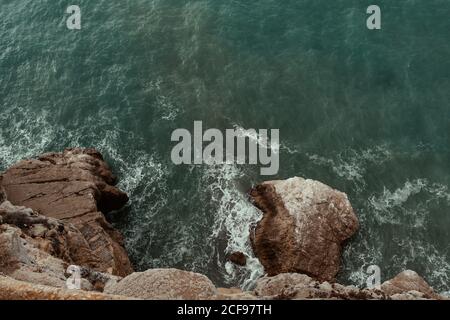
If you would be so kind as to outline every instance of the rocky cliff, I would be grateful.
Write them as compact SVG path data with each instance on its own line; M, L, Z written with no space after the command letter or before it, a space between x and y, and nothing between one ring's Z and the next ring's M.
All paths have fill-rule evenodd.
M265 267L267 275L257 281L255 290L246 292L236 288L217 288L205 275L174 269L154 269L134 273L120 234L106 220L104 214L121 207L129 200L126 194L115 187L116 179L98 151L78 148L43 155L35 159L21 161L3 173L0 179L0 299L100 299L169 299L206 300L303 299L443 299L414 271L406 271L372 290L337 284L334 279L339 269L342 245L357 231L358 221L346 195L319 182L300 178L261 183L250 191L251 201L264 213L262 220L254 227L251 238L255 253ZM81 272L80 290L67 290L68 268L75 264ZM241 253L235 253L228 258L239 265L245 264L246 257Z
M128 200L127 195L115 187L116 179L98 151L91 149L68 149L61 153L53 153L45 154L35 159L21 161L4 172L0 183L10 204L7 210L13 211L8 216L23 216L24 211L28 211L29 216L51 218L58 226L54 231L64 230L63 241L68 244L64 248L67 252L58 252L58 257L66 261L88 266L96 270L122 276L126 276L132 272L132 267L124 248L122 236L106 221L104 214L116 209L120 209ZM25 232L37 232L38 228L48 238L48 231L41 230L43 225L47 227L45 223L34 223L31 231L26 228ZM12 224L21 227L29 224L20 222ZM12 207L11 205L24 207Z

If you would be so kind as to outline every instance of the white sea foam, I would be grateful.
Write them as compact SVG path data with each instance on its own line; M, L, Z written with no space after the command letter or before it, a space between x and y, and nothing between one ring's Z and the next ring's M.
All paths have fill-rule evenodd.
M348 252L352 254L348 255L344 254L343 259L348 260L358 261L358 264L353 266L353 267L349 273L347 281L352 285L362 288L366 287L366 281L368 276L367 268L372 265L378 265L381 260L382 262L382 256L380 251L376 247L372 247L367 244L362 244L361 247L365 247L365 250L358 250L357 254L351 247L346 249L344 252Z
M392 264L399 272L406 269L409 269L411 265L416 264L419 260L423 270L422 274L430 284L431 282L434 288L439 291L444 292L448 289L448 284L450 281L450 264L448 255L444 254L432 244L428 242L419 240L401 239L403 240L398 240L400 245L405 252L402 254L397 254L392 257Z
M179 115L183 113L183 108L175 104L169 96L165 95L162 87L163 81L160 77L156 80L149 82L145 89L146 93L152 95L156 97L156 115L161 119L167 121L172 121L177 119Z
M2 129L0 132L0 166L4 169L22 159L35 156L45 151L55 138L56 133L58 128L53 127L49 119L49 113L44 110L36 114L31 114L24 108L17 106L8 107L0 113L0 122L2 125Z
M448 285L450 274L450 260L446 249L436 247L429 239L430 230L426 230L431 209L440 205L442 201L450 204L450 193L446 185L431 182L427 179L406 180L399 188L390 189L384 188L382 192L371 196L360 211L359 217L361 221L362 228L357 238L345 248L343 257L347 279L352 283L359 286L364 286L367 278L366 269L368 265L374 264L382 266L382 281L388 280L387 275L393 276L406 269L415 269L438 290L448 290ZM393 226L399 230L398 234L385 234L383 230L390 230ZM381 225L373 224L373 218ZM405 238L405 233L410 235Z
M226 254L238 251L243 252L248 258L248 262L245 268L245 274L242 281L242 287L247 288L251 287L256 279L263 274L263 269L258 260L254 257L249 240L250 229L250 225L260 220L261 214L248 200L243 193L237 189L236 180L243 177L244 173L235 165L230 164L221 166L210 166L205 170L203 181L212 193L212 201L217 205L217 210L214 214L214 221L213 230L210 236L211 240L217 239L220 232L225 232L227 236L227 241ZM227 281L234 281L242 269L233 265L228 262L225 267Z
M391 154L389 150L386 146L382 145L362 150L355 150L351 149L338 153L335 157L331 158L325 157L321 155L306 153L310 160L320 165L329 167L341 178L354 182L358 190L361 190L366 184L364 177L368 166L373 164L380 165L391 158Z
M450 194L447 186L436 183L431 183L426 179L417 179L412 181L406 181L404 185L392 191L385 187L381 194L371 196L368 200L371 212L380 223L399 224L403 223L406 216L413 227L423 227L428 214L428 205L432 202L440 200L450 200ZM427 193L427 199L414 204L411 209L406 206L406 203L420 193Z
M269 142L266 140L270 137L264 137L260 135L259 136L256 128L254 131L248 129L244 129L244 128L240 126L235 124L236 125L233 125L235 131L239 137L243 137L248 138L251 142L256 143L259 147L264 148L270 147L271 152L278 154L280 151L280 146L279 142L271 140L270 142L270 146L269 147Z

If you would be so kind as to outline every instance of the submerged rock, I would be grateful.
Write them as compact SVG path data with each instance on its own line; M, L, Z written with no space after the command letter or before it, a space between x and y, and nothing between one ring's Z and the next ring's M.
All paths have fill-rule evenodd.
M339 270L342 246L358 229L358 220L346 195L320 182L296 177L287 180L265 182L252 189L249 194L252 201L264 214L251 233L251 240L254 252L264 267L266 272L270 277L278 274L295 272L306 274L320 280L333 281Z
M103 214L121 208L128 200L127 195L114 186L116 179L102 157L100 153L93 149L68 149L61 153L50 153L42 155L37 159L25 160L21 161L10 168L3 174L0 184L4 188L7 198L13 205L25 207L39 215L55 219L74 228L68 228L68 239L72 235L76 235L76 240L80 245L78 251L75 246L71 256L81 265L86 265L99 271L111 273L122 276L130 274L133 270L127 254L124 249L122 236L106 220ZM38 227L35 232L46 232Z
M217 292L216 288L212 282L205 276L200 274L174 269L151 269L144 272L137 272L130 275L114 285L106 286L104 292L110 294L120 295L144 299L161 300L197 300L212 299L216 296Z

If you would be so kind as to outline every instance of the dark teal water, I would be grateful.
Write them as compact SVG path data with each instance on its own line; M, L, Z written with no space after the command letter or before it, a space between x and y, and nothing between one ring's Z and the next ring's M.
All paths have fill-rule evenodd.
M317 179L348 193L363 227L345 250L340 282L364 285L364 270L371 264L379 264L383 281L406 268L415 269L440 291L449 291L450 262L450 2L446 0L375 1L382 8L382 31L368 31L365 10L373 1L283 0L234 1L116 0L77 1L47 0L0 0L0 170L20 159L71 146L96 147L103 153L121 178L120 186L130 194L131 201L126 208L110 217L123 233L136 268L175 267L206 273L218 285L247 285L262 272L256 260L251 260L248 269L238 270L225 262L225 253L237 250L252 254L248 244L248 226L259 218L259 214L246 200L244 193L253 184L264 180L256 166L174 166L170 160L170 134L176 128L192 128L193 120L202 120L207 128L280 128L280 170L277 178L300 176ZM67 31L65 8L77 3L82 9L82 30Z

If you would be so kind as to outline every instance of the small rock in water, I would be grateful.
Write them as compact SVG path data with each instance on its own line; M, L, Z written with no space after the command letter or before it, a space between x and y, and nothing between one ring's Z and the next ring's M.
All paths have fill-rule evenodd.
M235 264L239 266L245 266L247 262L247 259L244 253L240 252L233 252L228 258L228 260Z

